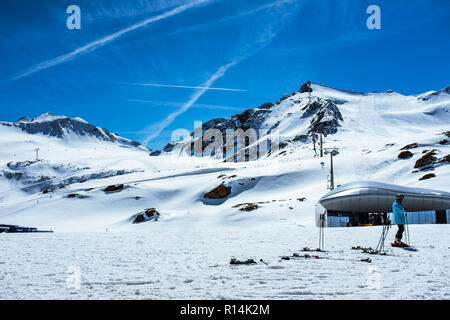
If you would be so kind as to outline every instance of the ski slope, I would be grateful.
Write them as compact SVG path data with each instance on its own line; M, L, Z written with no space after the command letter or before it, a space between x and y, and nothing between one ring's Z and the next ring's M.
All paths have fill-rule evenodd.
M357 245L375 247L381 232L381 227L341 228L330 228L325 230L325 248L327 252L317 254L325 259L311 259L280 260L280 256L291 255L306 246L313 248L317 247L318 229L284 220L276 220L261 226L222 226L215 228L205 228L201 225L191 225L153 224L151 230L144 225L138 225L136 232L103 232L36 234L1 234L0 278L2 285L0 299L247 299L398 299L402 300L425 299L450 299L448 270L450 258L448 225L411 225L410 230L411 242L420 246L417 252L411 252L398 248L387 248L387 256L363 254L350 248ZM251 258L260 263L254 265L229 265L232 257L242 260ZM395 231L391 229L388 238L393 238ZM358 261L370 257L371 263Z
M297 93L274 105L262 120L262 128L278 124L271 134L278 134L286 146L270 156L257 161L236 163L224 162L207 157L178 156L169 152L156 157L149 156L150 151L141 146L134 146L117 135L105 135L106 129L93 126L78 118L66 120L71 126L64 127L53 136L39 132L32 134L12 125L0 125L0 222L7 224L17 224L59 231L74 231L135 230L139 228L153 228L153 222L140 226L126 223L131 216L148 208L155 208L162 215L156 223L168 226L177 225L200 225L213 227L265 225L280 219L313 226L314 205L321 196L327 192L327 176L329 172L329 157L315 157L311 142L293 141L294 136L307 135L308 125L316 116L305 117L303 112L308 106L308 101L334 101L342 116L336 134L328 134L324 139L324 147L337 147L341 151L334 161L336 185L358 180L369 180L449 191L450 167L444 157L449 154L450 95L446 89L413 96L404 96L395 92L377 93L360 93L330 88L323 85L311 84L312 92ZM32 119L21 119L18 123L38 123L39 127L61 126L65 117L46 114ZM232 195L220 201L206 201L202 196L222 183L232 188ZM436 161L427 171L414 169L414 163L430 150L434 150ZM403 147L415 143L417 147L410 149L413 157L406 159L397 159ZM260 207L250 212L239 211L239 204L254 203ZM105 187L122 184L125 188L116 192L105 192ZM434 179L418 180L429 172L435 174ZM39 148L39 161L35 159L35 148Z

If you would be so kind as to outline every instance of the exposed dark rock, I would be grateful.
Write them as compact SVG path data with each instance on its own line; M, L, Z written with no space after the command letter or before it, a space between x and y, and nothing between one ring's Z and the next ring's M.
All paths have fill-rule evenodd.
M445 162L450 163L450 154L448 154L442 158L439 162Z
M105 188L104 191L104 192L108 193L109 192L113 192L120 191L124 189L124 184L118 184L116 185L111 185Z
M444 139L438 142L440 143L438 144L445 145L449 144L449 141L446 139Z
M450 131L449 131L442 133L448 137L450 137Z
M311 83L312 82L308 81L302 85L300 89L301 94L302 93L307 92L313 92L312 88L310 87Z
M150 156L158 156L163 152L161 150L157 150L152 152L151 151Z
M450 94L450 86L447 86L446 88L436 91L433 92L421 98L421 99L425 101L430 99L430 98L434 96L438 96L442 94L443 93Z
M309 133L333 134L337 132L337 128L341 126L339 122L344 120L341 113L336 104L334 100L322 99L318 98L301 110L305 110L301 118L311 117L309 129Z
M436 177L437 176L433 173L428 173L430 174L427 174L420 178L419 181L424 180L425 180Z
M297 198L297 200L302 202L306 200L306 198L304 197L300 197L302 198Z
M36 163L39 161L30 161L26 160L28 161L18 162L11 162L7 163L7 167L12 170L16 170L23 169L23 168L31 166L31 165Z
M240 211L247 211L247 212L255 210L259 208L258 204L252 203L242 203L244 204L239 204L232 207L236 208L239 208Z
M137 214L133 221L133 224L144 223L142 222L153 221L158 221L160 214L155 208L148 208L150 209L145 209L144 211Z
M412 157L414 155L409 151L403 151L399 153L398 158L399 159L408 159Z
M0 170L0 176L3 176L7 179L12 180L21 180L23 176L23 173L21 172L14 172L6 171L2 170L1 172Z
M307 141L309 137L308 135L298 135L291 140L293 141L297 141L295 142L299 141L304 143L307 142Z
M257 263L253 260L255 259L248 259L244 261L240 261L234 258L233 257L230 261L231 266L232 265L249 264L255 264Z
M148 208L150 209L145 209L145 211L144 211L147 217L150 218L156 216L160 216L160 213L154 208Z
M259 107L257 108L260 109L269 109L273 107L274 105L274 104L270 102L266 102L268 103L265 103Z
M213 189L204 195L204 198L211 199L222 199L228 197L231 193L231 187L229 187L225 186L222 182L222 184Z
M414 168L423 168L433 164L437 159L434 155L436 154L435 150L433 150L428 152L419 159L416 162Z
M69 193L71 194L67 194L66 197L67 198L73 198L84 199L89 197L85 195L81 195L77 193Z
M285 94L284 96L280 98L280 102L285 100L291 96L289 94Z
M408 150L419 147L418 143L412 143L410 144L409 144L400 149L401 150Z
M135 219L134 218L133 224L136 224L141 223L146 221L146 219L143 214L138 214Z

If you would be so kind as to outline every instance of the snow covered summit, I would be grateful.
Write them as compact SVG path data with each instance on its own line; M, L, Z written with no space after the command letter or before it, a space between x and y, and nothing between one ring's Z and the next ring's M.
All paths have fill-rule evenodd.
M130 140L109 132L107 129L93 125L78 117L74 118L70 118L66 116L55 116L49 112L31 119L24 117L15 122L7 122L1 121L0 125L7 127L17 128L29 134L41 134L49 137L53 137L70 140L84 138L116 143L123 146L136 147L143 148L139 142Z
M228 119L222 118L213 119L203 124L202 128L203 133L210 129L218 129L222 134L223 143L226 143L226 130L230 129L255 130L266 129L268 139L279 140L280 150L269 155L273 157L289 154L289 149L297 154L299 149L311 142L313 135L322 134L329 137L328 141L336 139L349 142L368 139L374 141L391 136L404 135L434 130L439 127L446 131L450 122L450 87L437 91L432 91L421 95L405 96L390 90L383 93L364 93L348 90L335 89L324 85L308 82L301 86L300 90L283 96L275 103L268 102L258 107L249 109ZM153 156L174 153L175 147L184 142L172 141L161 150L153 152ZM203 156L207 156L208 145L214 140L203 139ZM237 144L237 149L247 149L251 147L250 142ZM191 135L193 143L198 138L192 131ZM259 144L264 137L258 136L259 140L253 143ZM224 158L231 156L227 154Z

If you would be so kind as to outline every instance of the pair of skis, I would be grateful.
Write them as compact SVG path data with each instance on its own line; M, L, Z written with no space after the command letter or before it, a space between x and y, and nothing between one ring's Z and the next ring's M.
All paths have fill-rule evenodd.
M291 256L284 256L280 257L282 261L283 260L289 260L298 258L302 258L309 259L307 258L318 259L324 259L338 261L351 261L366 262L370 263L373 261L369 258L363 259L352 259L338 258L322 256L315 255L311 255L307 254L301 255L297 253L293 253L293 255Z
M406 246L401 246L403 245L398 246L398 245L391 244L393 248L394 247L401 248L408 251L418 251L416 248L412 247L411 246L410 236L409 231L409 227L407 215L407 212L405 212L405 219L406 225L405 223L406 228L405 228L406 233L405 234Z

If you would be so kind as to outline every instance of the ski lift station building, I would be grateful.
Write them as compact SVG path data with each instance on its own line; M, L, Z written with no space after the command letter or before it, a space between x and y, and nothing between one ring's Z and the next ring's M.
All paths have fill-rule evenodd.
M401 186L370 181L361 181L346 184L338 187L323 196L316 205L315 210L316 227L320 225L320 215L325 213L325 225L329 227L335 227L371 225L372 217L378 216L381 221L388 219L393 221L392 207L396 194L403 194L405 197L403 201L403 205L408 213L408 224L434 223L443 224L450 222L450 193L442 191Z

